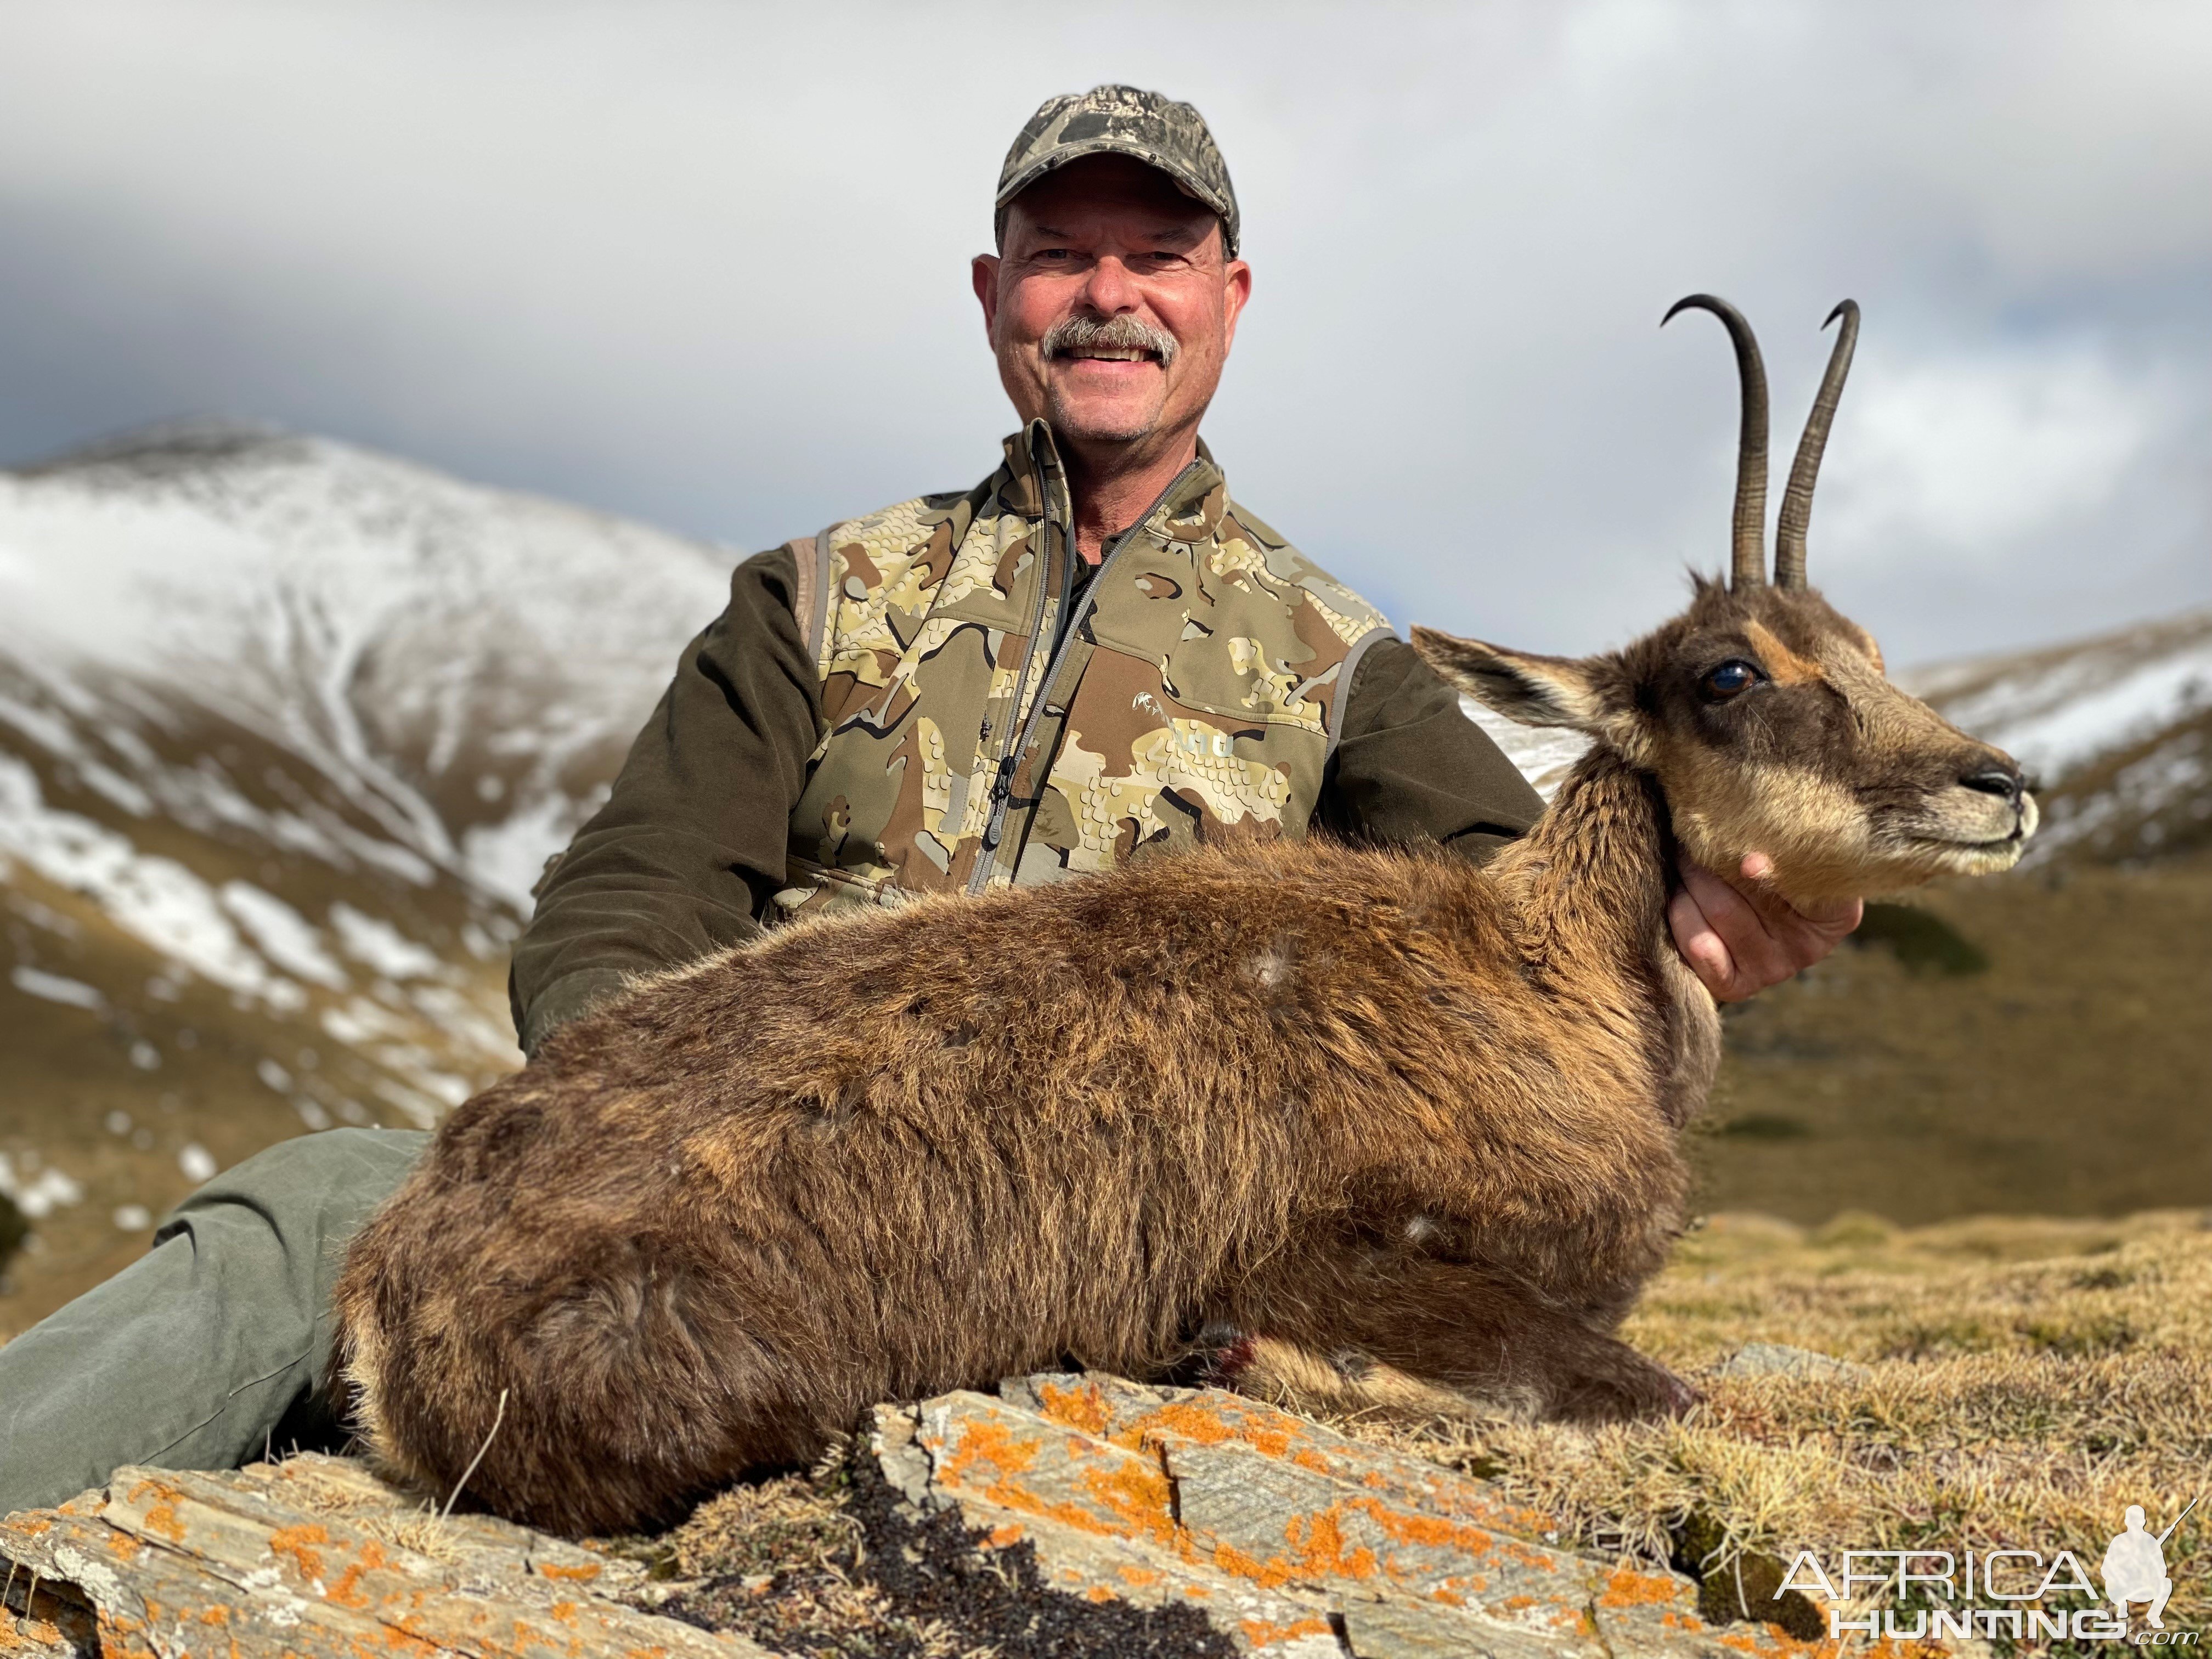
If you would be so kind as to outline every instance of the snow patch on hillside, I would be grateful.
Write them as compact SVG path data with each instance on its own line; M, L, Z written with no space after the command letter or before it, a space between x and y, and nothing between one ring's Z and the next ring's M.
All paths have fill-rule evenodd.
M88 895L124 930L137 937L170 963L242 995L258 997L279 1012L304 1006L305 995L296 982L276 973L241 939L213 888L173 859L141 854L128 838L88 818L48 806L33 769L15 757L0 753L0 848L58 886Z
M1510 720L1464 695L1461 700L1462 711L1493 740L1548 804L1574 764L1590 747L1590 739L1580 732L1561 727L1527 726Z

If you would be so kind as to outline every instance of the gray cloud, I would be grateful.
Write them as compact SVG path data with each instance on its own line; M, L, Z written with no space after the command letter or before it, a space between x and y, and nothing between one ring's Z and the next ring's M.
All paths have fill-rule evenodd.
M1823 359L1819 319L1845 293L1865 306L1868 327L1813 532L1814 575L1905 659L2057 636L2212 598L2212 12L2185 0L1920 6L1610 3L1440 8L931 8L196 3L32 3L0 9L0 453L20 457L121 424L194 409L257 415L375 443L474 476L542 489L750 547L985 470L1008 420L966 284L966 258L989 244L988 187L1012 132L1045 94L1110 78L1160 85L1208 112L1243 197L1256 295L1208 435L1245 499L1394 614L1547 648L1586 648L1629 635L1673 607L1683 563L1723 561L1735 398L1727 349L1709 318L1654 327L1667 302L1694 288L1734 297L1763 330L1785 449Z

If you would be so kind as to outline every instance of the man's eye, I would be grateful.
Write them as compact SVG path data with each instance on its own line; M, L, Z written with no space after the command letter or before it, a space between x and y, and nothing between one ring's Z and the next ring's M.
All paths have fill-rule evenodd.
M1739 659L1734 659L1708 672L1703 682L1703 687L1708 696L1717 700L1726 700L1736 696L1763 678L1755 665Z

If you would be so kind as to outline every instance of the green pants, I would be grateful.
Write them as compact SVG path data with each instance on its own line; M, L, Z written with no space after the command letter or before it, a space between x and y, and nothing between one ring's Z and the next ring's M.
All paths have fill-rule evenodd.
M402 1178L430 1138L422 1132L347 1128L301 1137L276 1146L210 1182L163 1222L146 1257L0 1347L0 1512L54 1504L106 1480L113 1468L127 1462L174 1468L231 1468L273 1449L329 1441L337 1431L319 1387L334 1331L330 1297L346 1242Z

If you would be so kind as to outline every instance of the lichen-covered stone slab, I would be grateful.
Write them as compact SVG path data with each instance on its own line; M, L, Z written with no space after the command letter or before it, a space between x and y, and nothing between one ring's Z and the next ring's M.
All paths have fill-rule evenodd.
M1678 1574L1637 1570L1559 1547L1547 1517L1513 1502L1493 1486L1384 1449L1363 1445L1298 1417L1220 1390L1151 1389L1106 1376L1049 1374L1005 1381L996 1398L963 1391L877 1413L873 1449L890 1483L922 1508L957 1506L985 1548L1021 1538L1031 1544L1047 1582L1075 1593L1153 1604L1181 1595L1246 1652L1347 1659L1429 1659L1431 1655L1492 1655L1498 1659L1788 1656L1821 1651L1765 1626L1709 1627L1698 1614L1696 1585Z
M347 1461L309 1455L242 1471L199 1474L125 1467L107 1485L55 1510L20 1513L0 1522L0 1555L12 1570L6 1591L10 1626L0 1633L0 1650L105 1656L106 1659L424 1659L443 1653L486 1659L760 1659L763 1650L738 1637L705 1632L607 1599L635 1582L640 1568L486 1516L443 1518Z

